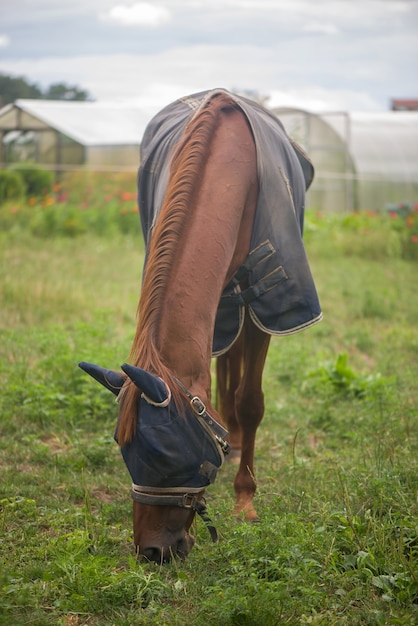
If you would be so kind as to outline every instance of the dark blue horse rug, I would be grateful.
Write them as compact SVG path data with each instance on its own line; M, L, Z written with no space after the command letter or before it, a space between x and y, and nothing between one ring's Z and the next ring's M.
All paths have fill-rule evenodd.
M310 160L301 148L289 138L282 124L276 116L255 101L232 94L228 94L239 106L246 116L254 137L256 147L259 193L249 253L246 261L224 291L218 307L213 344L213 355L218 355L226 351L234 342L241 330L246 309L257 327L269 334L282 335L294 333L317 323L322 317L317 294L302 241L304 213L305 191L313 180L314 170ZM138 195L140 214L144 236L147 243L155 220L161 208L168 182L172 154L188 123L209 100L224 90L215 89L182 98L164 108L148 124L141 145L141 163L138 180Z

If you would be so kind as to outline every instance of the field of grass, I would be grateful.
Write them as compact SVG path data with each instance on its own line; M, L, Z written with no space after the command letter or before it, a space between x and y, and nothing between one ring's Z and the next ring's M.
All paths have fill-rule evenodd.
M232 519L234 466L226 464L208 493L208 505L221 539L214 545L200 519L194 524L198 542L186 561L159 566L137 562L133 556L129 478L113 439L116 411L113 397L77 368L78 360L88 360L115 369L127 358L134 330L143 252L137 219L121 198L108 209L87 210L67 204L29 207L0 207L0 368L2 387L0 398L0 625L121 625L269 626L304 624L340 626L398 624L412 626L418 622L418 342L417 243L403 217L307 215L306 243L324 314L324 322L298 335L273 339L265 372L266 415L259 430L256 460L258 487L256 505L262 521L252 526Z

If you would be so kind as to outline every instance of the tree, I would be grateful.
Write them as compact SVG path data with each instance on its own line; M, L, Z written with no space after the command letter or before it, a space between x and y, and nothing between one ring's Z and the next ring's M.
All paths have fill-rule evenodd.
M37 99L42 98L42 92L36 84L30 84L22 77L14 77L3 74L0 73L0 105L3 106L12 102L19 98L32 98Z
M75 86L68 85L64 83L58 83L52 84L44 91L36 84L28 82L25 77L15 77L0 73L0 106L4 106L20 98L43 99L50 99L72 101L74 100L79 101L91 100L89 93L85 90Z
M85 101L90 99L89 93L85 90L81 89L77 86L71 86L64 83L55 83L50 85L46 91L44 92L43 99L63 100L72 101Z

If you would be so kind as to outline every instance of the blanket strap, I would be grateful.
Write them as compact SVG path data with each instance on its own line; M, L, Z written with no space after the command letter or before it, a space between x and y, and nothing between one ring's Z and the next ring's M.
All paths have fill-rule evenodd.
M286 272L282 266L278 267L252 285L242 290L240 284L250 273L257 265L264 262L276 252L268 239L250 252L245 262L238 270L232 279L225 288L219 304L220 309L231 306L245 306L282 282L288 279Z

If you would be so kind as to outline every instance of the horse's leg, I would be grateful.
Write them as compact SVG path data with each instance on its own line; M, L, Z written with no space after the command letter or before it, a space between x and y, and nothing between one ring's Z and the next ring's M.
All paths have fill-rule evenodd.
M239 425L241 433L241 456L239 468L234 481L234 486L236 497L236 504L234 510L234 515L239 517L243 516L246 520L257 520L258 516L252 502L256 487L254 469L254 457L256 432L264 413L264 395L262 389L262 374L271 337L256 327L247 312L243 330L242 356L243 360L243 368L242 377L235 393L235 407L236 419Z
M216 363L217 395L217 402L219 411L229 432L228 439L231 446L231 451L226 459L239 464L241 452L241 429L236 417L235 404L235 392L239 385L242 374L242 333L230 349L225 353L217 358Z

